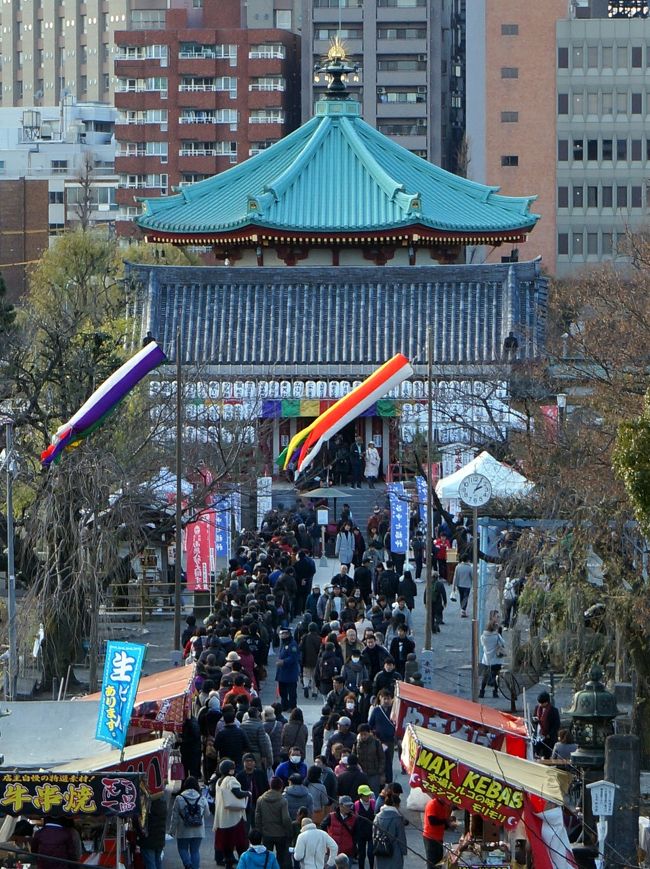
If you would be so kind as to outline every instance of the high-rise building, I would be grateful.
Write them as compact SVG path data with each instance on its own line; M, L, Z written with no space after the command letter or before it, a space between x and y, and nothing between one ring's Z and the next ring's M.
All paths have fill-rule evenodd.
M4 106L57 106L65 95L76 101L111 103L113 95L113 48L115 31L156 25L164 14L167 0L146 0L146 9L137 12L137 0L64 0L2 0L0 6L1 26L0 103Z
M627 263L616 241L627 232L646 225L649 213L647 180L650 169L650 136L645 135L645 118L650 109L647 75L650 68L650 23L647 4L634 0L579 0L567 5L566 0L525 0L502 0L498 3L475 0L467 8L467 134L469 145L469 176L475 180L499 186L506 195L518 191L539 194L533 210L542 216L535 234L523 245L473 251L474 260L541 257L548 271L559 276L569 275L601 262Z
M123 31L116 34L117 52L115 64L116 86L115 101L118 112L116 169L120 175L121 235L134 230L131 218L140 212L135 197L161 195L211 176L260 152L299 124L299 87L297 37L291 30L293 10L261 3L256 12L250 3L242 21L240 0L224 0L201 8L176 8L167 11L163 28L144 31Z
M338 37L343 41L348 57L359 64L357 80L349 83L362 105L362 113L367 122L417 155L449 168L448 136L451 52L450 24L456 0L326 0L302 0L302 119L306 122L313 114L314 104L326 89L325 77L315 75L314 70L327 53L333 39Z

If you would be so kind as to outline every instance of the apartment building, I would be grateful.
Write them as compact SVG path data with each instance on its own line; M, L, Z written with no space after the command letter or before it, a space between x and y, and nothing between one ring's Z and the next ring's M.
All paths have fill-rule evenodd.
M0 7L1 62L0 69L0 106L58 106L65 95L76 101L111 103L113 98L113 57L114 35L117 30L138 29L160 19L167 0L143 0L143 5L160 8L136 9L134 0L17 0L2 0Z
M247 17L243 18L238 0L226 0L217 6L169 9L165 15L164 28L144 31L123 31L116 33L115 102L118 112L116 170L120 176L118 234L127 235L136 232L132 220L139 212L137 196L165 195L175 189L209 177L253 156L295 128L299 122L299 86L297 36L289 29L295 22L292 9L247 9Z
M541 258L546 270L559 276L572 275L602 261L627 264L616 241L628 231L648 224L648 180L650 176L650 138L644 134L650 107L650 23L647 5L636 0L547 0L542 5L534 0L472 0L467 9L467 135L469 146L469 177L501 188L503 193L538 194L533 210L543 218L525 243L510 248L476 249L468 252L473 261Z
M325 78L314 74L315 69L327 52L333 39L338 38L343 41L348 58L359 65L358 74L347 82L351 91L362 104L362 115L365 121L417 155L450 169L448 141L452 86L451 42L451 25L454 9L461 5L454 0L439 0L433 3L428 0L302 0L302 122L312 117L314 104L326 88Z

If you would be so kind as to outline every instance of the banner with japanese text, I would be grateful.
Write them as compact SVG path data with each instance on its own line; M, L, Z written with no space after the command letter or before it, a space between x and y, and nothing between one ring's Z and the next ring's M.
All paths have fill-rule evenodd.
M215 502L215 549L217 558L228 559L231 557L231 530L232 504L232 497L229 493L218 498Z
M46 816L56 811L67 817L84 816L112 816L127 817L140 812L140 784L142 776L138 773L68 773L19 771L0 774L0 807L2 814L36 816Z
M512 829L517 825L524 808L524 791L491 775L481 773L460 762L421 745L412 730L408 728L402 745L402 761L410 774L409 786L419 788L433 796L439 796L455 808L460 808Z
M194 522L189 523L185 531L186 559L186 587L189 592L210 591L211 552L214 544L215 531L214 526L215 516L213 511L204 511Z
M146 649L145 645L114 641L107 642L100 703L95 738L108 743L119 749L124 747L136 695Z
M389 500L391 517L390 532L390 551L397 554L404 554L408 551L409 539L409 503L402 483L388 483Z
M427 484L425 478L422 476L417 476L416 479L419 513L420 522L427 523L427 506L428 502L427 495Z

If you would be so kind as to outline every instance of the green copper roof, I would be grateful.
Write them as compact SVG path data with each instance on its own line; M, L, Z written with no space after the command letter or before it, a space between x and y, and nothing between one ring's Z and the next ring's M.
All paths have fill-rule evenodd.
M230 233L253 226L287 232L333 232L346 233L383 231L418 226L449 233L489 234L532 230L539 217L528 210L535 197L507 197L498 194L498 188L482 185L450 173L418 157L365 123L359 116L359 104L352 100L322 100L317 104L315 117L291 134L259 154L226 171L184 189L178 195L144 200L145 212L136 222L149 235L166 234L206 236Z

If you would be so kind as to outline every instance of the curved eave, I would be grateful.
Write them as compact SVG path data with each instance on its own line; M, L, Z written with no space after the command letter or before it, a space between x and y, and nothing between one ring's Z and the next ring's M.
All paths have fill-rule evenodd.
M153 230L145 230L147 242L189 245L207 245L237 247L256 245L268 246L285 243L328 246L370 244L376 243L405 245L411 243L423 247L438 245L498 245L504 243L524 243L535 222L530 226L523 226L505 230L470 232L436 229L417 224L384 230L373 230L357 232L315 231L295 231L250 225L243 229L224 232L191 233Z

